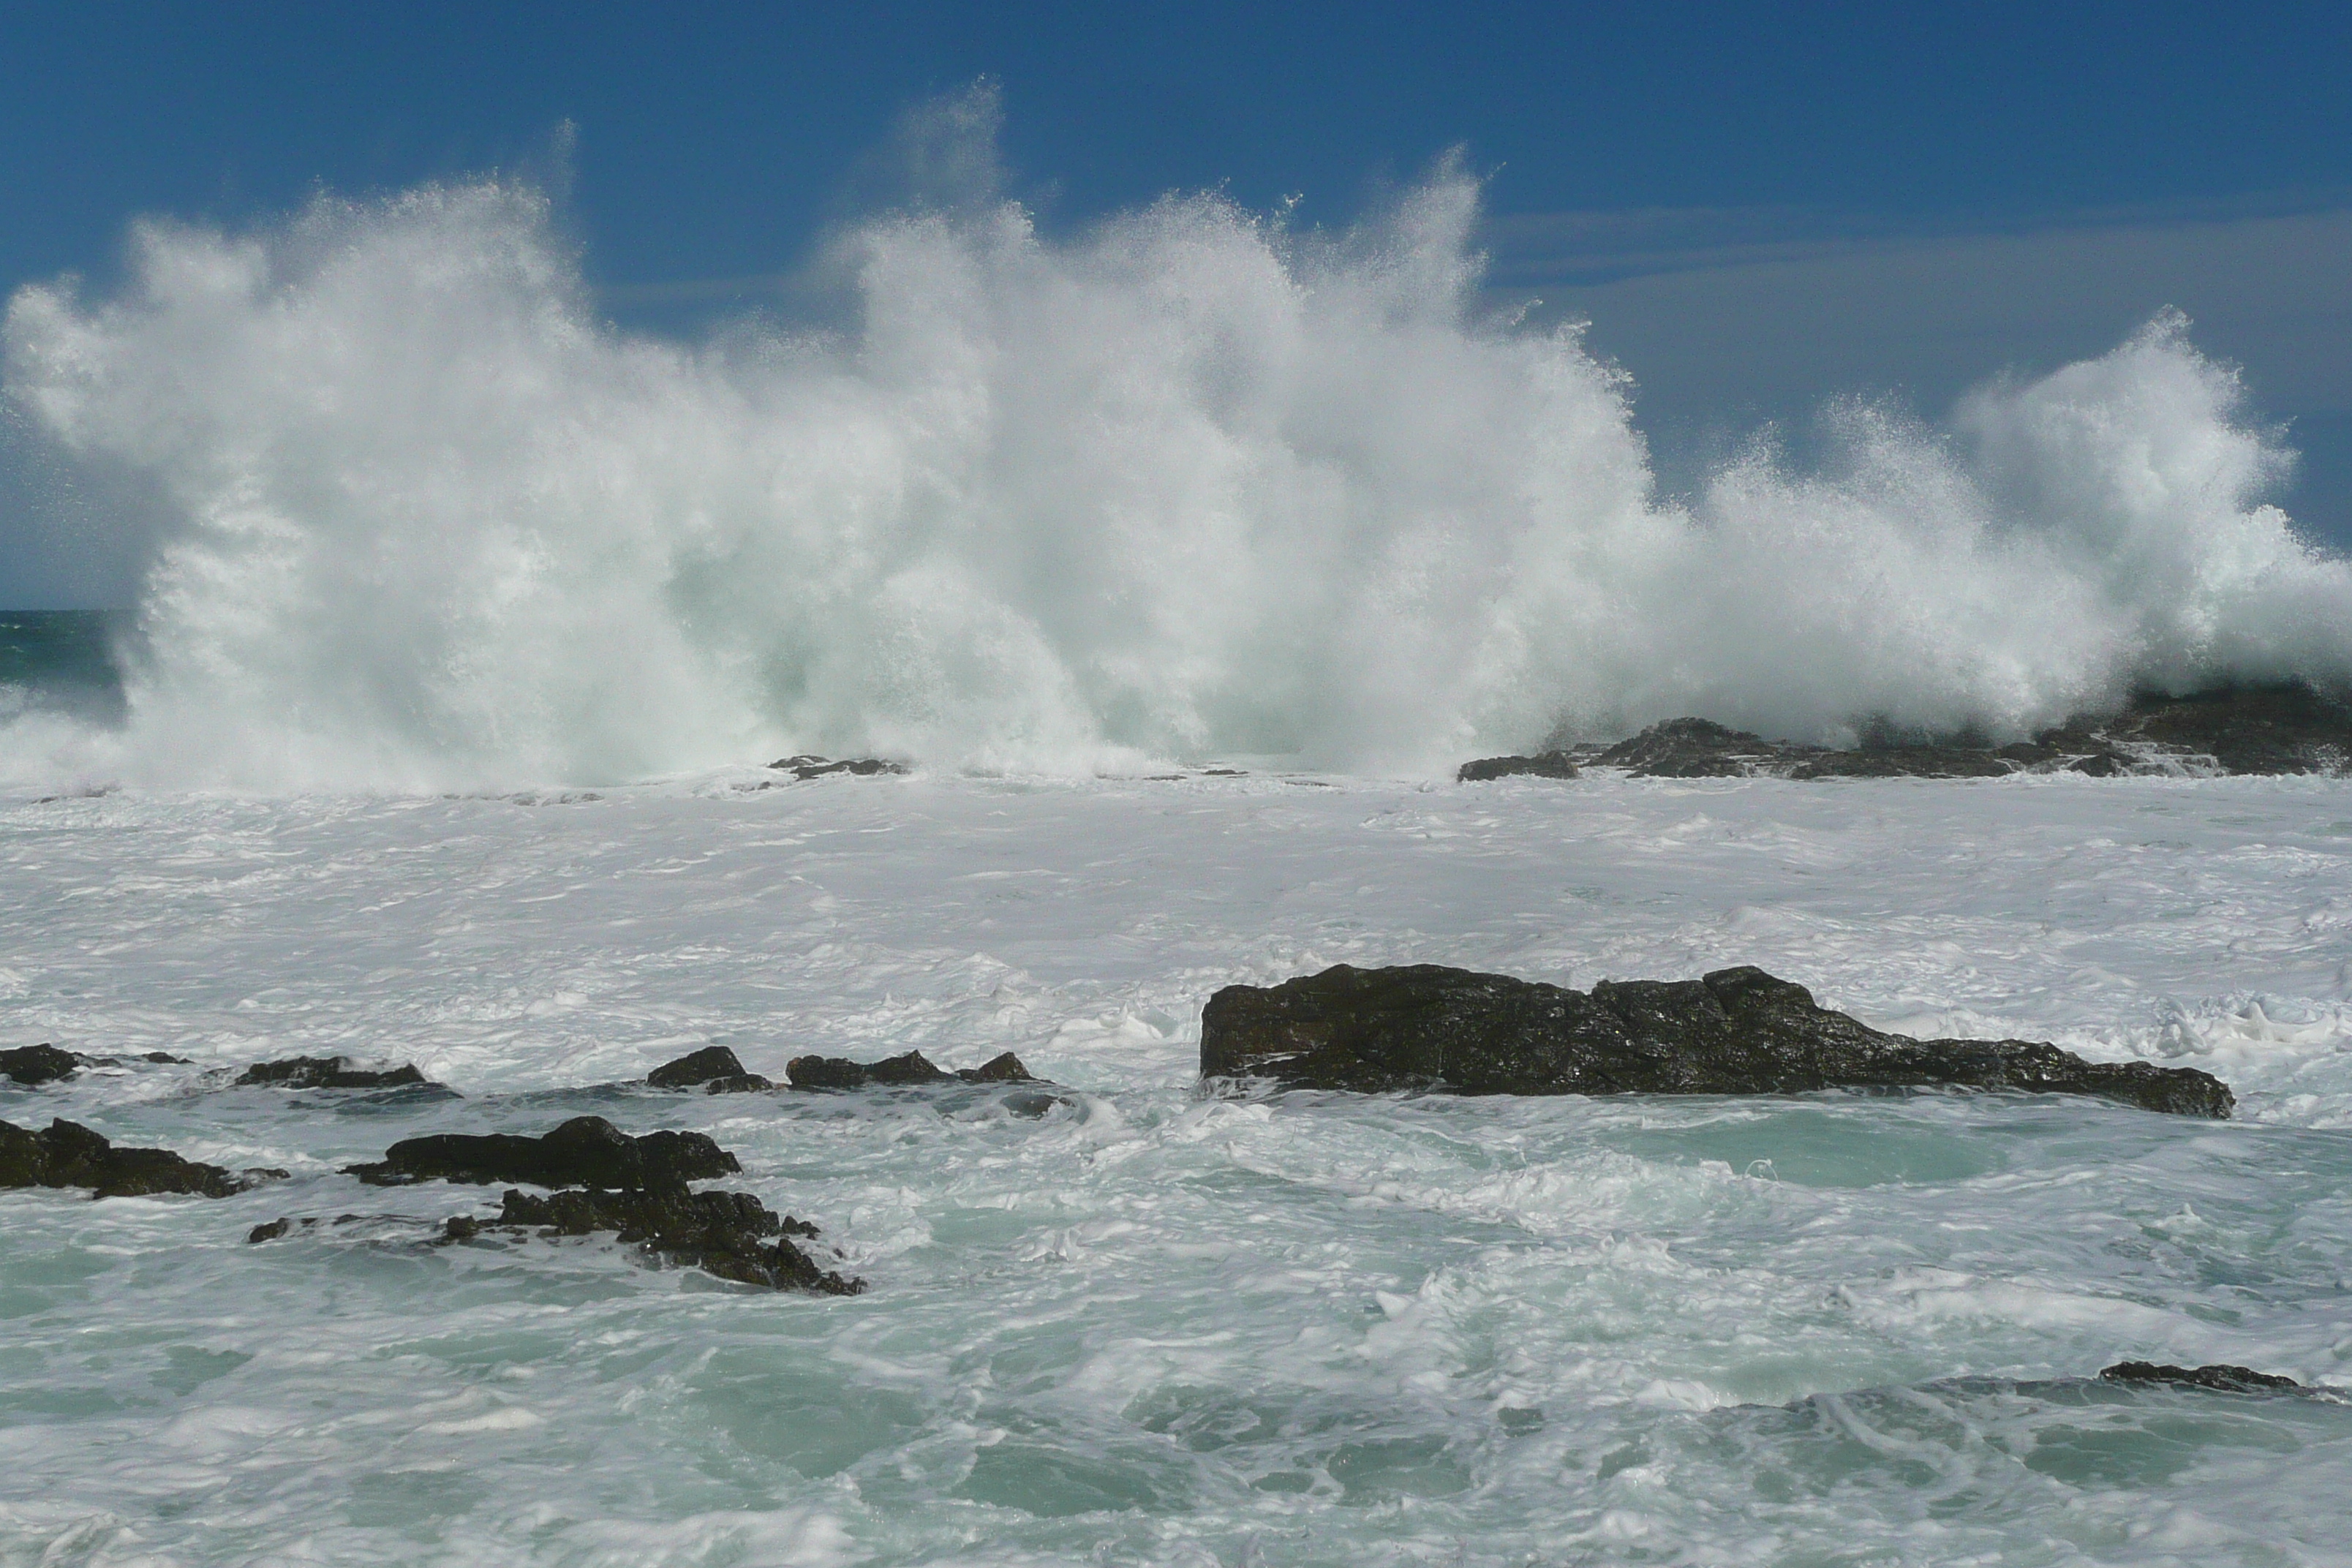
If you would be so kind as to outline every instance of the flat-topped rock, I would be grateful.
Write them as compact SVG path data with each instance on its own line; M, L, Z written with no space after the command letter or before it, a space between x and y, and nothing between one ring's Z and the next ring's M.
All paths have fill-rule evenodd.
M487 1228L533 1229L544 1236L583 1236L611 1231L621 1243L636 1245L646 1255L744 1284L833 1295L859 1295L866 1283L821 1267L793 1238L813 1239L819 1234L815 1225L774 1214L749 1193L693 1192L674 1188L646 1191L568 1190L538 1196L509 1189L496 1219L454 1218L444 1232L450 1240L468 1240Z
M1508 755L1478 759L1463 764L1456 773L1457 782L1482 782L1512 776L1529 776L1557 779L1575 779L1580 773L1572 753L1563 750L1552 750L1531 755Z
M1789 1093L1834 1089L1963 1088L2090 1094L2158 1111L2226 1119L2234 1102L2229 1088L2201 1070L2090 1062L2049 1044L2011 1040L1919 1040L1874 1030L1848 1015L1820 1007L1805 988L1748 966L1717 971L1696 981L1600 983L1591 992L1431 964L1366 970L1342 965L1270 987L1230 985L1213 995L1202 1011L1202 1070L1205 1078L1264 1077L1292 1087L1368 1091L1436 1090L1470 1094Z
M804 782L819 777L838 774L861 776L905 775L910 771L904 763L875 758L835 760L812 754L801 754L780 759L767 765L771 770L792 773L797 780Z
M632 1137L601 1117L584 1116L569 1120L542 1136L440 1134L404 1140L390 1146L383 1161L345 1167L345 1172L374 1185L395 1185L431 1180L485 1184L515 1181L544 1187L645 1188L679 1186L689 1181L740 1173L737 1158L700 1132L665 1131Z
M2292 1378L2258 1373L2242 1366L2216 1363L2190 1368L2167 1363L2126 1362L2105 1368L2099 1374L2102 1380L2130 1384L2173 1385L2231 1393L2272 1393L2299 1390L2303 1385Z
M766 1078L746 1071L730 1048L712 1045L656 1068L646 1080L653 1088L701 1090L709 1093L753 1091L772 1089L775 1086Z
M324 1058L298 1058L252 1064L233 1081L236 1087L259 1086L300 1089L373 1089L421 1086L445 1088L432 1082L411 1063L389 1069L366 1069L353 1067L348 1058L338 1056Z
M0 1075L23 1087L36 1087L71 1077L78 1068L79 1061L76 1056L51 1044L44 1043L0 1051Z
M799 1057L787 1063L786 1075L792 1088L798 1089L853 1089L877 1086L891 1087L955 1082L976 1083L1007 1083L1035 1082L1015 1055L1008 1050L978 1068L949 1072L935 1066L919 1052L913 1051L871 1063L813 1056Z
M189 1161L167 1149L115 1146L106 1137L79 1123L58 1119L39 1133L0 1121L0 1188L48 1187L89 1187L95 1198L187 1194L218 1199L244 1190L262 1180L285 1176L283 1170L254 1170L235 1173L215 1165Z

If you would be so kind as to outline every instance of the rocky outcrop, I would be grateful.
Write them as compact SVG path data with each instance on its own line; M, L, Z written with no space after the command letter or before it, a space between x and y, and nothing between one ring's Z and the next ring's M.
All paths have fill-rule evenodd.
M486 1228L532 1229L550 1237L614 1232L621 1243L638 1247L645 1254L741 1283L835 1295L856 1295L866 1289L864 1282L822 1268L793 1238L814 1239L819 1233L814 1225L774 1214L748 1193L693 1192L673 1188L638 1191L569 1190L537 1197L513 1189L504 1194L500 1214L494 1219L452 1218L444 1232L450 1240L469 1240Z
M729 1048L713 1045L658 1067L646 1076L649 1087L677 1089L698 1089L709 1093L737 1092L770 1089L775 1087L767 1078L747 1072L733 1052Z
M632 1138L601 1117L586 1116L568 1120L543 1136L438 1134L393 1143L383 1161L345 1167L346 1172L375 1185L397 1185L431 1180L485 1184L514 1181L546 1187L642 1188L683 1185L686 1182L740 1173L740 1162L704 1133L664 1131Z
M1510 776L1529 776L1556 779L1575 779L1580 773L1572 754L1563 750L1553 750L1532 755L1509 755L1479 759L1463 764L1456 772L1457 782L1483 782Z
M76 1072L79 1063L75 1055L48 1043L0 1050L0 1074L22 1087L35 1087L69 1078Z
M219 1198L242 1191L261 1180L286 1176L283 1170L251 1170L236 1174L218 1166L193 1162L164 1149L116 1147L106 1137L81 1124L58 1119L40 1132L0 1121L0 1188L47 1187L89 1187L95 1198L178 1194Z
M1372 1091L1419 1089L1475 1094L1787 1093L1825 1089L1945 1087L2090 1094L2166 1113L2227 1118L2234 1100L2225 1084L2197 1069L2089 1062L2048 1044L2020 1041L1921 1040L1879 1032L1842 1013L1820 1007L1805 988L1748 966L1717 971L1696 981L1600 983L1590 992L1430 964L1364 970L1341 965L1272 987L1226 986L1202 1009L1202 1072L1209 1078L1262 1077L1293 1087Z
M445 1088L427 1079L413 1063L383 1070L353 1068L346 1057L295 1058L251 1065L233 1081L236 1087L257 1086L300 1089L379 1089L418 1086Z
M933 1065L919 1052L913 1051L866 1065L843 1058L805 1056L788 1061L786 1072L791 1087L799 1089L853 1089L877 1086L892 1087L954 1082L979 1083L1022 1083L1036 1081L1012 1051L1003 1053L981 1067L948 1072Z
M768 764L770 770L792 773L796 779L803 782L831 774L848 774L856 776L905 775L910 771L903 763L874 758L834 760L809 753L780 759Z
M1558 750L1531 758L1488 758L1465 764L1456 776L1465 782L1515 773L1571 778L1579 768L1620 768L1637 777L1693 778L1768 776L1800 780L1885 777L1995 777L2015 773L2074 772L2095 776L2192 773L2261 774L2303 773L2352 775L2352 700L2298 684L2221 689L2185 696L2141 694L2116 711L2082 715L2023 741L2000 745L1967 733L1933 739L1906 738L1881 729L1852 750L1777 742L1694 716L1666 721L1612 746ZM1563 773L1527 764L1541 763L1570 769Z
M2231 1393L2271 1393L2300 1390L2302 1385L2292 1378L2258 1373L2241 1365L2216 1363L2189 1368L2166 1363L2126 1362L2105 1368L2099 1375L2102 1380L2129 1384L2173 1385Z

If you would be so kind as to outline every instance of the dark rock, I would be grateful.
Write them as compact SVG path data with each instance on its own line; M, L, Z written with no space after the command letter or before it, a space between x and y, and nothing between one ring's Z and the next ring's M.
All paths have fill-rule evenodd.
M1473 760L1457 769L1457 782L1481 782L1518 775L1557 779L1573 779L1579 777L1579 768L1570 752L1561 750L1551 750L1533 755L1508 755Z
M787 1078L793 1089L852 1089L876 1086L895 1087L955 1082L976 1083L1035 1082L1014 1054L1007 1050L979 1068L949 1072L940 1069L918 1052L912 1051L869 1064L814 1056L793 1058L786 1067Z
M2105 1368L2099 1374L2103 1380L2130 1384L2164 1384L2192 1387L2227 1393L2255 1393L2295 1390L2303 1386L2292 1378L2261 1373L2242 1366L2217 1363L2190 1368L2172 1364L2140 1362L2126 1362Z
M1881 1033L1843 1014L1818 1007L1808 990L1749 966L1717 971L1698 981L1601 983L1591 992L1428 964L1364 971L1343 965L1269 988L1236 985L1216 992L1202 1011L1202 1073L1209 1077L1265 1076L1293 1087L1374 1091L1435 1089L1468 1094L1789 1093L1839 1088L1959 1087L2093 1094L2156 1110L2226 1119L2234 1101L2226 1085L2197 1069L2091 1063L2051 1045L2020 1041L1919 1040Z
M901 1086L951 1081L951 1077L916 1051L911 1051L866 1065L846 1059L807 1056L792 1059L786 1066L787 1079L793 1089L852 1089L874 1086Z
M339 1056L329 1058L297 1058L254 1064L234 1080L235 1087L258 1086L301 1089L370 1089L428 1085L429 1081L412 1063L386 1070L358 1069L348 1066L348 1058Z
M976 1068L958 1069L955 1076L968 1083L1037 1082L1013 1052L1005 1051Z
M277 1220L254 1226L247 1234L247 1244L258 1244L285 1237L292 1226L292 1221L285 1216Z
M1698 718L1680 718L1652 725L1635 736L1608 748L1592 760L1592 765L1627 768L1637 777L1734 777L1771 771L1791 750L1751 734Z
M699 1087L709 1093L733 1092L772 1089L773 1085L765 1078L747 1072L730 1049L713 1045L655 1068L646 1079L652 1088L688 1089Z
M190 1059L177 1057L160 1051L153 1051L141 1055L140 1060L156 1064L190 1065Z
M569 1120L543 1136L440 1134L405 1140L392 1145L383 1161L344 1168L371 1184L394 1185L435 1179L477 1184L520 1182L545 1187L584 1186L635 1188L681 1185L688 1181L738 1173L740 1163L705 1133L662 1131L633 1138L600 1117L585 1116Z
M803 754L780 759L767 765L771 770L790 772L801 782L825 775L844 773L858 776L903 775L910 771L905 763L882 759L866 758L836 761L815 755Z
M2102 721L2078 721L2049 734L2049 738L2071 737L2085 728L2106 743L2141 747L2173 760L2210 756L2222 772L2241 774L2331 773L2352 772L2352 703L2298 684L2222 689L2182 697L2143 694L2122 714Z
M838 1295L861 1294L865 1283L823 1268L790 1238L814 1238L817 1226L771 1212L750 1194L719 1192L689 1193L681 1187L656 1191L571 1190L539 1197L510 1190L504 1194L500 1215L488 1224L512 1228L538 1228L544 1234L577 1236L613 1230L622 1243L637 1245L646 1253L742 1283Z
M25 1087L35 1087L72 1077L79 1063L74 1055L48 1043L0 1050L0 1074Z
M0 1188L43 1187L90 1187L95 1198L183 1194L218 1198L240 1192L264 1177L284 1177L286 1172L255 1170L236 1175L220 1167L189 1161L169 1151L151 1148L120 1148L89 1127L59 1119L40 1133L0 1121Z

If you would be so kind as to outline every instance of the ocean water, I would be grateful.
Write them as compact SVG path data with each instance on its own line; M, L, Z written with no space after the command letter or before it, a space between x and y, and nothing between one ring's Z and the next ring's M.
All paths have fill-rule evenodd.
M139 790L0 804L0 1040L190 1057L0 1095L0 1118L75 1117L121 1139L292 1176L220 1203L0 1193L0 1563L2339 1564L2352 1445L2352 784L2315 779L1391 783L1329 775L1049 780L835 778L776 788L740 768L594 792L253 797ZM1952 1095L1596 1100L1204 1095L1195 1082L1199 1004L1221 984L1270 981L1336 962L1452 962L1573 984L1757 962L1884 1027L2053 1039L2091 1056L2200 1065L2237 1089L2240 1117L2214 1124L2056 1098ZM634 1262L608 1242L428 1244L441 1218L494 1205L496 1188L366 1189L336 1167L425 1130L541 1130L579 1112L709 1131L744 1160L738 1186L815 1224L870 1292L846 1300L758 1292ZM1066 1100L1032 1118L990 1089L697 1097L626 1087L657 1062L714 1042L773 1077L791 1055L923 1052L953 1067L1013 1048ZM220 1070L270 1057L333 1053L420 1066L464 1099L229 1089ZM2122 1358L2242 1363L2314 1385L2293 1398L2116 1388L2084 1380ZM323 1223L261 1247L246 1231L283 1215Z
M29 715L72 717L100 728L119 724L124 716L123 686L116 646L123 616L91 611L0 611L0 733Z

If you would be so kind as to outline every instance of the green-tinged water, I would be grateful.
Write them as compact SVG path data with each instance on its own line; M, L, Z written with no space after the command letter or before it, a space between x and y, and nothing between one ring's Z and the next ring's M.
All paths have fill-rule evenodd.
M121 617L106 611L0 611L0 719L33 709L59 710L109 722L120 719L122 707L122 681L114 649Z

